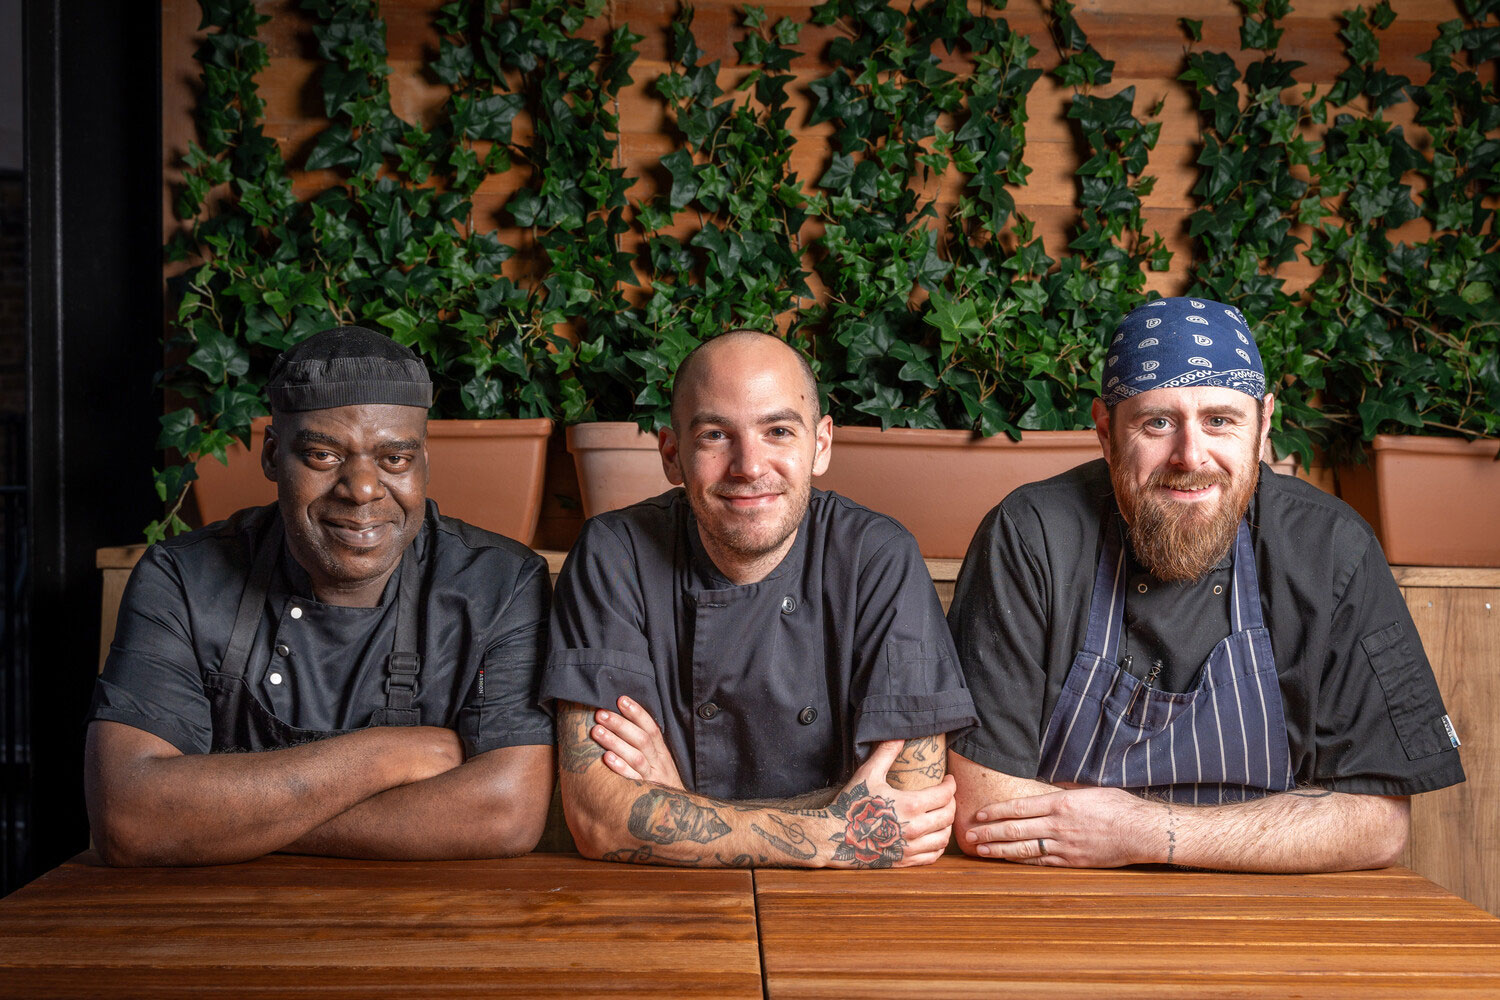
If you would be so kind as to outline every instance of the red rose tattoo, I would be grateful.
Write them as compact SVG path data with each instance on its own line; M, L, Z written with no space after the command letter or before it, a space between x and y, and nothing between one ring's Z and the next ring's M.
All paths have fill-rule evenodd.
M833 857L835 861L850 861L857 867L888 868L904 856L904 845L902 824L891 800L870 794L864 782L842 793L831 808L834 814L847 820L843 831L831 838L836 845Z

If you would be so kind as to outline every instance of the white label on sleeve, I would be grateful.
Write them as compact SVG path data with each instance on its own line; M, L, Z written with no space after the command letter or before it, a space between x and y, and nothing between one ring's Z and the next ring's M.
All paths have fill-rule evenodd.
M1445 714L1441 717L1441 721L1451 742L1452 747L1457 748L1461 746L1461 742L1451 721L1449 716Z

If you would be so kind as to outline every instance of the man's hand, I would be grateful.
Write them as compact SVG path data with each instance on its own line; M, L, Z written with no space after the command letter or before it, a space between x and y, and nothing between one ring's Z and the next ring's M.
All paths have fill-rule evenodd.
M906 744L901 740L881 742L828 809L824 827L828 841L834 846L827 867L852 868L914 867L937 861L948 844L955 814L953 777L947 775L939 784L911 792L892 787L887 774Z
M628 697L622 696L617 699L618 713L600 709L593 714L596 724L590 730L590 737L604 750L603 761L614 772L628 779L646 781L680 790L684 787L674 760L658 725L647 711Z
M1164 842L1171 827L1166 804L1149 801L1117 788L1094 787L1066 789L994 802L979 809L963 840L977 855L1039 865L1096 868L1108 868L1160 859L1145 852L1148 843L1157 848L1148 831Z

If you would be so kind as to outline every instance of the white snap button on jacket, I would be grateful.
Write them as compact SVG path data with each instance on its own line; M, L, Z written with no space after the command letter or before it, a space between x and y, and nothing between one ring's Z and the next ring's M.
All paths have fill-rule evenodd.
M268 678L271 684L278 685L282 683L283 677L281 673L277 672L270 673Z
M303 612L301 608L295 606L290 609L290 614L293 619L299 619L303 616Z

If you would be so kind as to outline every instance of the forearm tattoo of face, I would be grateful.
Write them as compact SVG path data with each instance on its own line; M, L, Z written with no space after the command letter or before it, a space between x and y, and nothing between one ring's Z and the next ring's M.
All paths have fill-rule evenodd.
M698 804L685 794L662 788L650 788L633 803L627 825L629 832L639 840L663 844L670 844L685 841L708 843L729 833L730 828L713 808Z

